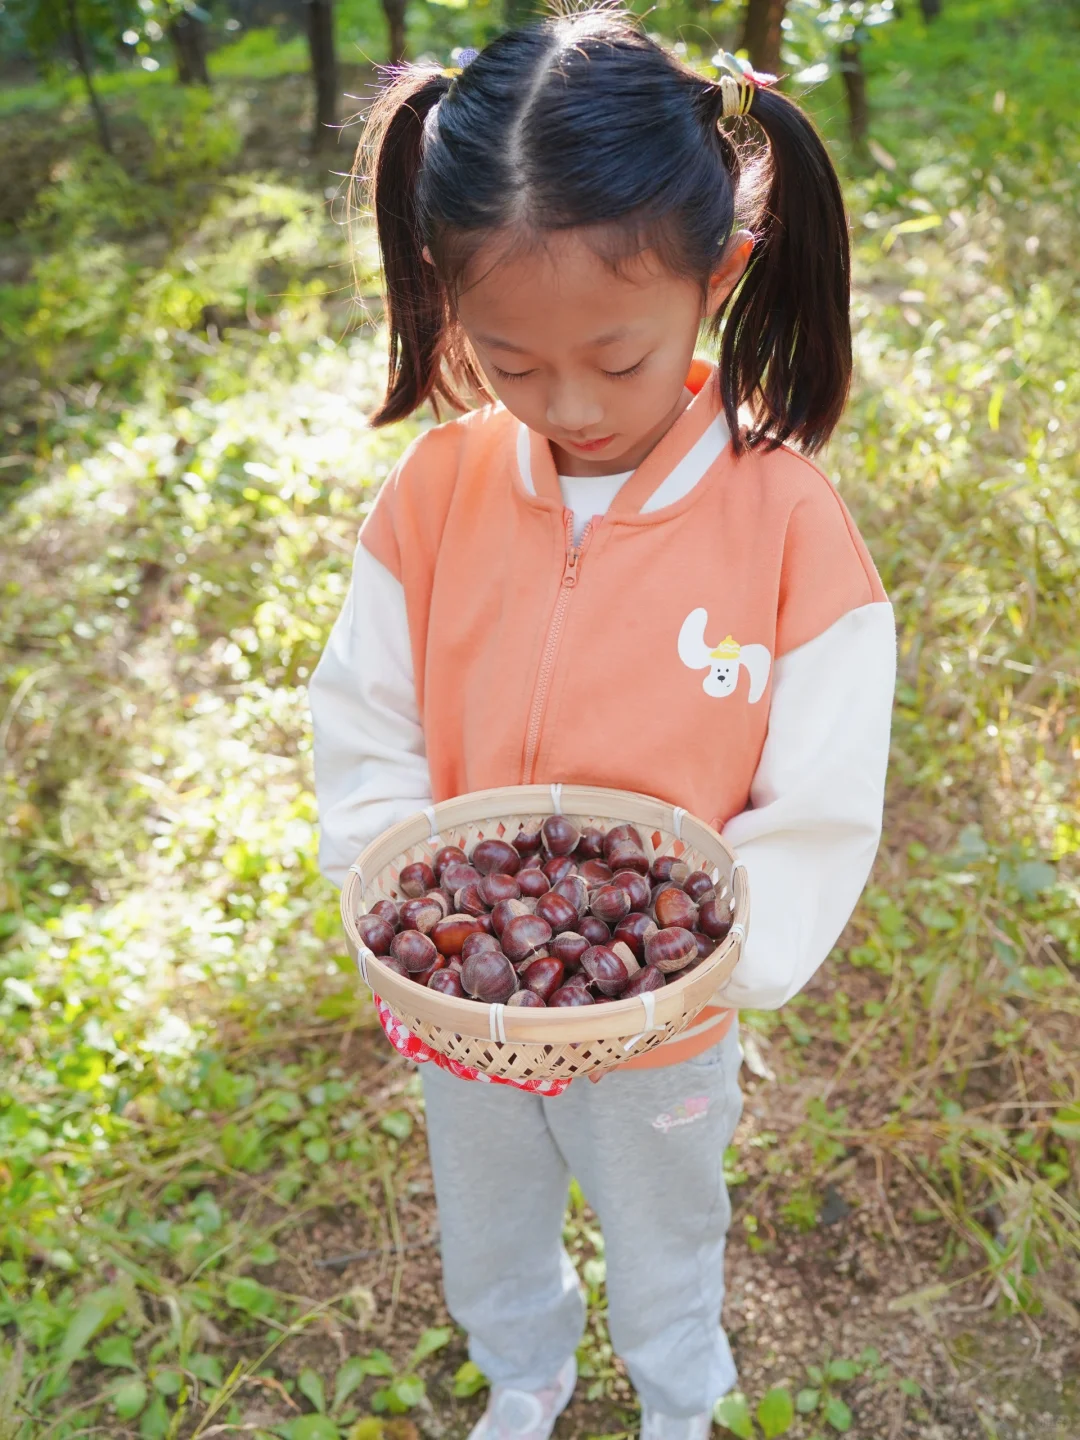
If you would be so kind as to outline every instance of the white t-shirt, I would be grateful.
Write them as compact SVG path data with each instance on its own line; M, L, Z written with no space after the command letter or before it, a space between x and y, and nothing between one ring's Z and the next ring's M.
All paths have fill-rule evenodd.
M585 529L590 520L605 513L622 486L634 472L630 470L621 473L603 476L558 476L560 488L564 505L573 512L574 520L573 530L574 544L580 544Z

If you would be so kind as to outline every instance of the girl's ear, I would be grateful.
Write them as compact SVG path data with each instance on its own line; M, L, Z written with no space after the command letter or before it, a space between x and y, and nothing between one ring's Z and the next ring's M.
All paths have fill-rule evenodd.
M739 230L732 235L718 264L709 279L705 313L710 318L716 315L727 300L742 277L749 262L755 238L748 230Z

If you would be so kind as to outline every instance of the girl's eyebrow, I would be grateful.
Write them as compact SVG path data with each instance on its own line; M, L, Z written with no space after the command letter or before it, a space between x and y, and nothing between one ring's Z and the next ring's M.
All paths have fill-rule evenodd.
M621 326L585 342L582 348L591 349L609 345L625 338L629 333L629 327ZM530 353L527 348L499 338L482 334L478 334L476 338L480 343L489 348L496 348L517 354L526 354Z

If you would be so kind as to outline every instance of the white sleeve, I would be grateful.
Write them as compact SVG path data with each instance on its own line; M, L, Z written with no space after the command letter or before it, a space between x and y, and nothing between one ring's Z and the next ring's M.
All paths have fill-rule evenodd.
M829 954L854 909L871 870L880 837L895 673L895 628L890 604L872 603L847 613L825 632L776 661L768 733L751 789L751 808L731 819L723 834L747 867L752 918L743 954L729 981L717 992L716 1003L736 1008L777 1009L804 987Z
M319 868L339 886L363 847L382 830L431 803L429 771L417 705L404 592L401 583L362 546L357 545L350 591L308 688L314 735L315 788L320 822Z

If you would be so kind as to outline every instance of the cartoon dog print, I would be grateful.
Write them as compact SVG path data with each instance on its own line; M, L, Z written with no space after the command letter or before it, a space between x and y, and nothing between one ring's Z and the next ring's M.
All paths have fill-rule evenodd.
M678 639L678 656L688 668L695 670L706 669L707 673L702 683L705 694L715 698L722 698L733 693L737 686L740 666L745 667L750 679L749 703L756 703L765 691L771 668L771 656L767 647L759 644L739 645L730 634L715 648L710 648L704 637L709 615L703 607L692 611L683 622Z

